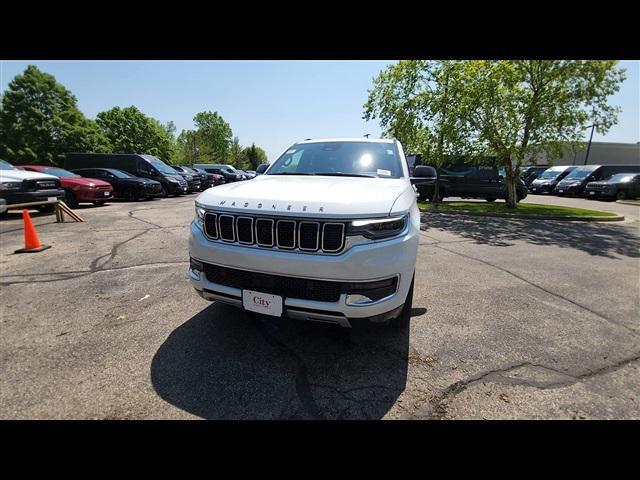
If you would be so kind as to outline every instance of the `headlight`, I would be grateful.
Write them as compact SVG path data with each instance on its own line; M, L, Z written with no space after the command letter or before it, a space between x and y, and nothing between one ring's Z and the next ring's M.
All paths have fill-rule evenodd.
M168 178L168 181L174 183L180 183L177 179L173 178Z
M93 183L89 183L89 188L94 188L97 186Z
M195 215L196 223L201 227L203 227L204 220L204 216L206 211L205 209L196 205L195 208Z
M360 235L370 239L378 239L391 237L400 234L405 228L407 217L407 215L402 215L404 216L379 219L373 219L355 220L350 223L346 234L352 236Z
M14 190L18 190L22 187L22 182L1 182L0 185L0 190L6 190L4 191Z

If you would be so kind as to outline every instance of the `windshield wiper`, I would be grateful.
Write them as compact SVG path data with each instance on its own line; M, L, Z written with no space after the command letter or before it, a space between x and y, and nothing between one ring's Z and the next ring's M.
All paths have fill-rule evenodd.
M303 172L278 172L274 173L270 173L267 175L316 175L315 173Z
M323 176L337 176L356 177L360 177L377 178L377 176L372 174L356 173L331 172L319 172L314 175Z

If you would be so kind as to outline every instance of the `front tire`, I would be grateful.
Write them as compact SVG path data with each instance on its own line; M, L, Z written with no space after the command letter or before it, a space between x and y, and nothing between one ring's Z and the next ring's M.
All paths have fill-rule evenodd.
M94 206L101 206L105 204L105 201L96 201L92 202Z
M616 196L616 200L623 200L627 199L627 195L626 192L621 190L622 191L617 192Z
M393 328L403 328L408 326L411 317L413 294L415 278L415 273L414 273L409 291L401 312L399 316L390 320L388 325Z
M71 208L77 208L79 204L74 194L71 192L67 190L66 192L65 190L65 203Z

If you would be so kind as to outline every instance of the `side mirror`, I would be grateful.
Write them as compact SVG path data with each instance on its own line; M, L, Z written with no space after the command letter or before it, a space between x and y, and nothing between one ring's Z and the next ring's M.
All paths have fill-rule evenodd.
M425 183L436 178L437 178L437 173L435 168L430 166L419 165L414 168L414 176L410 180L412 184L416 184Z
M260 175L264 173L267 169L269 166L269 164L260 164L256 169L256 175Z

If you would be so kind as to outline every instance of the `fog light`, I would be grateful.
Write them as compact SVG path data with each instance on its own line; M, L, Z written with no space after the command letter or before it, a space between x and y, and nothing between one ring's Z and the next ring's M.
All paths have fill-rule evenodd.
M367 304L372 302L372 300L368 297L364 295L358 294L349 294L346 298L346 304L349 305L362 305Z
M190 258L190 268L195 271L200 271L200 272L204 270L203 263L192 258Z

